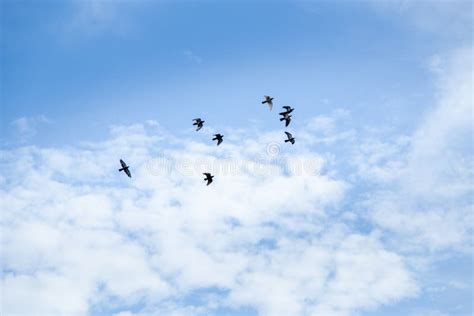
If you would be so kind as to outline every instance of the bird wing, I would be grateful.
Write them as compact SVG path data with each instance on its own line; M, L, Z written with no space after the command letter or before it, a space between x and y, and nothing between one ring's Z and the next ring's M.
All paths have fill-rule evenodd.
M131 175L131 171L130 173L129 168L124 168L124 171L130 179L132 176Z
M206 177L210 177L210 173L204 173L202 174L206 176Z
M292 134L288 132L285 131L286 136L287 134L288 139L292 138Z
M271 112L273 105L272 101L269 101L267 102L270 110Z
M289 117L287 117L285 126L287 127L291 121L291 118Z
M121 165L123 168L127 167L126 163L121 159L120 160Z
M202 120L200 118L196 118L192 120L198 122Z
M219 139L218 140L217 145L220 145L223 141L223 139L221 138Z
M283 106L282 108L286 109L287 111L291 109L291 107L289 106Z

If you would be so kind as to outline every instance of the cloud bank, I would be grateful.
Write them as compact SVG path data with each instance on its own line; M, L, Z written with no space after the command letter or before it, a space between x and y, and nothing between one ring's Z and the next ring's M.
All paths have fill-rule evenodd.
M472 111L470 51L461 51L448 58L440 76L439 101L412 135L396 135L390 139L367 133L355 127L345 131L339 125L340 120L350 120L350 112L339 110L330 115L312 118L294 132L298 142L293 146L284 143L282 131L262 131L259 135L241 130L222 131L228 137L219 149L209 141L210 128L197 135L191 130L178 136L164 130L154 121L128 126L111 126L109 137L103 141L58 148L24 146L1 151L1 215L2 312L6 314L76 315L91 314L144 315L211 315L244 308L261 315L351 315L389 305L420 294L424 282L417 277L420 268L413 265L414 259L424 257L433 262L438 253L468 253L472 248L471 234L472 156ZM120 157L130 164L133 177L129 179L117 171ZM216 174L215 183L205 187L201 174L210 168Z

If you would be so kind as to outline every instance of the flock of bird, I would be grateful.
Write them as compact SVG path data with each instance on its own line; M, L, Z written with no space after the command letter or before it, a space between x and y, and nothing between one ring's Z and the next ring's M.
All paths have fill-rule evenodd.
M281 115L280 121L285 121L285 128L290 124L292 115L289 114L295 110L289 106L283 106L284 111L279 113L280 117ZM120 161L121 167L118 172L124 171L127 176L131 178L130 166L128 166L121 158ZM196 131L199 131L204 125L205 121L200 118L197 118L192 120L194 121L193 126L196 126ZM271 112L273 106L273 97L268 96L264 96L265 100L260 103L267 104ZM214 176L207 172L202 174L206 177L203 180L207 182L206 186L210 185L213 181ZM218 147L223 141L224 135L217 133L219 134L214 134L212 140L217 142ZM291 133L285 131L287 138L284 143L289 142L293 145L295 143L295 139Z

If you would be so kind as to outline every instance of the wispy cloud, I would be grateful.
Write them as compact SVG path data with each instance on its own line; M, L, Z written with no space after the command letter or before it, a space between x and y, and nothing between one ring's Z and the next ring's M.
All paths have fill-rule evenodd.
M366 175L377 170L391 176L391 186L387 187L371 197L369 202L374 221L383 227L397 233L402 238L405 245L416 243L420 246L432 249L444 249L455 247L472 247L469 241L472 230L472 219L470 199L474 188L472 184L473 171L469 156L473 154L472 139L472 120L473 102L471 93L472 81L471 73L472 61L470 49L457 51L449 58L440 74L439 83L440 95L437 107L426 116L416 131L410 138L408 147L403 143L396 143L383 148L379 146L373 148L373 153L387 153L383 160L373 162L373 166L367 169L368 160L360 163Z
M65 30L69 32L79 32L86 35L93 36L108 34L113 34L122 36L136 30L137 25L134 21L136 10L147 6L145 1L128 1L124 0L110 1L74 0L69 3L72 7L72 16L68 16L65 22Z
M26 117L21 117L11 122L12 127L16 138L21 142L25 142L35 136L40 125L44 124L51 123L50 119L43 115L36 116Z
M435 32L440 35L447 36L455 36L462 39L467 34L465 30L471 27L473 22L472 6L472 2L463 0L445 1L420 1L398 0L391 0L381 1L367 0L366 2L370 4L376 9L380 11L391 15L395 17L403 17L418 29L424 31Z
M191 50L185 50L183 53L184 56L190 61L197 64L201 64L203 61L202 57L201 57Z

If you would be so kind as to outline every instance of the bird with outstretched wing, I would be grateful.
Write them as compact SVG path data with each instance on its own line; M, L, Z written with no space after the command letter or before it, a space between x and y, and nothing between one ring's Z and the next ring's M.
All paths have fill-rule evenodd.
M120 163L122 167L122 168L119 169L119 173L120 171L124 171L130 179L132 177L131 174L130 169L129 171L129 166L127 166L127 164L121 159L120 158Z
M215 134L213 139L211 140L217 140L217 145L220 145L223 141L223 139L224 135L219 134Z
M284 119L285 123L285 127L287 127L291 121L291 118L292 116L285 112L286 113L284 113L282 118L280 118L280 121L283 121Z
M285 135L286 134L288 139L284 141L287 142L291 142L292 146L295 142L295 139L291 133L285 131Z
M284 112L280 112L279 115L291 114L289 113L293 112L294 108L291 108L291 106L283 106L282 108L286 109L285 110Z
M209 173L204 173L202 174L206 176L206 178L204 178L204 181L207 181L207 185L206 183L207 186L211 184L213 181L213 177L215 176L213 176Z
M263 103L261 104L263 104L267 103L269 107L269 108L271 112L273 106L273 102L272 102L274 98L269 96L264 96L265 100L261 102Z
M201 118L197 118L192 120L194 121L193 125L196 126L197 126L196 132L197 131L199 131L203 126L205 121L201 120Z

